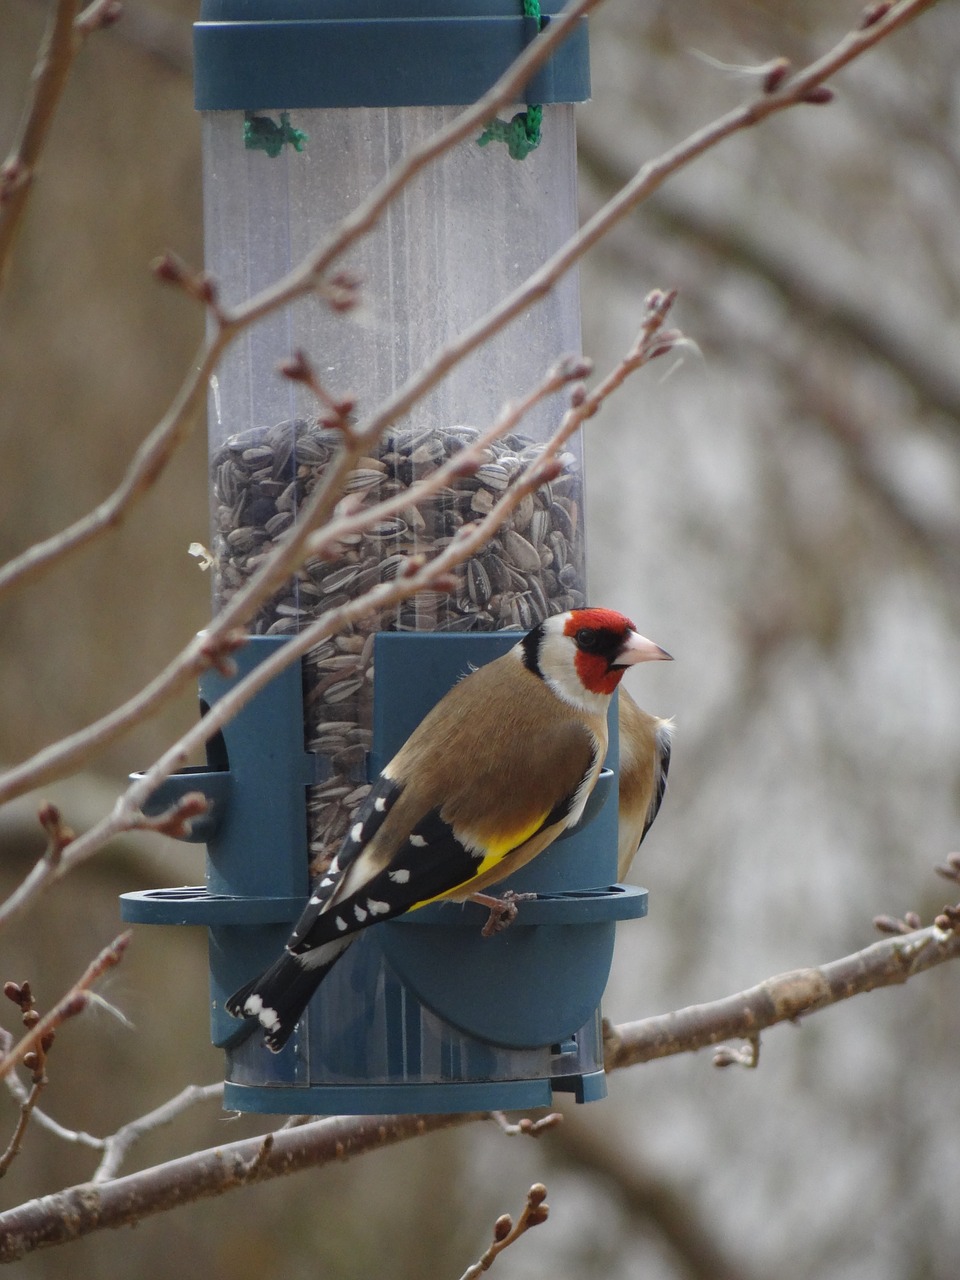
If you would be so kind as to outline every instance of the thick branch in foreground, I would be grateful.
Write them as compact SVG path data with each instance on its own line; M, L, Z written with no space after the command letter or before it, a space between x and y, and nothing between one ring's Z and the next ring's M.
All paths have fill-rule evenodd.
M903 983L922 972L960 956L960 931L945 931L937 925L878 942L858 952L823 965L791 971L775 976L748 990L719 1000L605 1029L605 1068L611 1070L703 1048L734 1037L752 1041L765 1029L784 1022L794 1022L807 1015L860 994Z
M390 1146L407 1139L485 1118L482 1112L450 1115L408 1116L334 1117L267 1135L272 1140L267 1150L263 1135L202 1151L104 1184L87 1183L29 1202L0 1216L0 1262L11 1262L43 1246L64 1243L103 1228L121 1226L147 1216L257 1182Z
M188 1155L176 1160L105 1183L86 1183L25 1203L0 1215L0 1262L11 1262L38 1248L64 1243L101 1229L118 1227L202 1198L218 1195L242 1186L358 1155L428 1133L491 1118L487 1112L448 1115L333 1117ZM747 991L716 1001L606 1030L606 1069L613 1070L677 1053L692 1052L731 1037L755 1038L762 1029L801 1017L851 997L904 982L940 964L960 957L960 931L933 926L882 941L821 967L793 971L774 977Z

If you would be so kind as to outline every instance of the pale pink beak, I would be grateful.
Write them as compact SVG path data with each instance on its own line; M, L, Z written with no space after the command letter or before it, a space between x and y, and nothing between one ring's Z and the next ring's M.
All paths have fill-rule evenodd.
M617 656L614 667L623 667L647 661L666 660L673 660L671 655L657 644L633 631L630 631Z

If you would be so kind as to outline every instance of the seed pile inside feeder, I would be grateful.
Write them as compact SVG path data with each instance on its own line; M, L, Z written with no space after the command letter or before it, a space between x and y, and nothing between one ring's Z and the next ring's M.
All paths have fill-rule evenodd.
M327 761L328 778L308 791L311 868L317 873L335 853L358 803L366 793L366 755L371 743L373 634L378 630L481 631L532 627L547 616L583 605L582 481L573 454L564 454L565 473L524 498L495 538L457 571L457 589L450 593L426 592L365 620L313 649L304 661L306 747ZM250 626L253 634L280 635L295 633L331 609L396 576L408 555L442 550L462 525L484 516L541 446L515 433L492 444L477 471L363 532L348 536L337 560L310 560L287 589L265 605ZM253 573L294 519L336 452L337 434L300 418L226 438L213 458L215 605L218 609ZM346 485L368 505L410 488L480 433L471 426L453 426L438 430L389 430L373 457L363 458Z

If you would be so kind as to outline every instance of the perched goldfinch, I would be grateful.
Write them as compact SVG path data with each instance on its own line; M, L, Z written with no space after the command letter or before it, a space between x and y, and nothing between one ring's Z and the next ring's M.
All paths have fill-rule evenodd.
M624 879L647 832L658 814L666 788L671 752L673 721L651 715L640 708L625 688L621 686L619 694L619 751L618 880Z
M452 688L419 725L374 783L326 876L318 883L281 956L268 970L233 994L225 1006L233 1016L258 1018L268 1048L278 1052L291 1035L315 989L361 929L440 899L464 901L523 866L579 819L600 772L607 748L607 708L628 665L670 657L659 646L639 635L628 618L612 610L584 608L548 618L501 657L477 669Z

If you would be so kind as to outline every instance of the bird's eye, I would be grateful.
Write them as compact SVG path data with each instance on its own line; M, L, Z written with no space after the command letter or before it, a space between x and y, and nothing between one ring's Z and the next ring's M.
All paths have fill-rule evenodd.
M575 640L577 647L588 652L596 649L600 640L599 632L586 628L582 628L576 633Z

